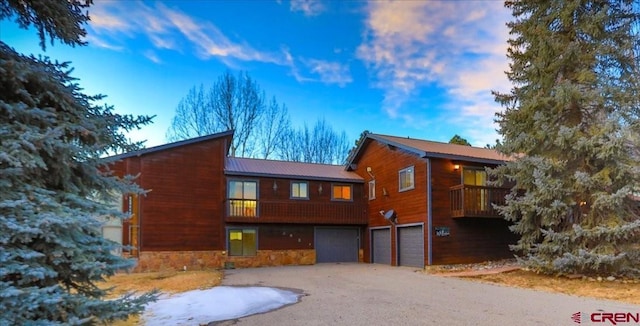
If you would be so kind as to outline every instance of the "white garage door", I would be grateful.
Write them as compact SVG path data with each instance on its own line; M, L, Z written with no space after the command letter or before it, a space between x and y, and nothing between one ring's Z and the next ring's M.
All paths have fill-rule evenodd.
M398 265L424 268L424 235L422 226L412 226L408 227L397 227L398 235Z
M371 230L372 252L371 254L373 263L385 264L390 265L391 263L391 236L390 229L375 229Z
M339 262L358 262L359 240L359 230L356 228L315 228L315 237L316 263Z

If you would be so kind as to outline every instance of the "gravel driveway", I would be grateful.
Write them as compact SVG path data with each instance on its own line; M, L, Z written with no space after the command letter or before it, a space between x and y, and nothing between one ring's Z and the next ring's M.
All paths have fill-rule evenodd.
M582 323L590 323L591 313L640 313L640 306L609 301L592 299L484 284L465 280L424 274L411 268L371 264L320 264L311 266L296 266L227 270L222 285L258 285L294 289L304 293L299 303L266 313L213 324L216 325L436 325L578 325L572 319L573 314L581 312ZM613 325L605 319L604 325ZM602 315L597 315L596 319L602 319Z

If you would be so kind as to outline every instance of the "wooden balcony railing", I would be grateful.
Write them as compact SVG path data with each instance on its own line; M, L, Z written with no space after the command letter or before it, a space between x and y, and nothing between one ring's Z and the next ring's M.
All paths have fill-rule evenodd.
M510 189L506 188L500 188L480 186L464 185L458 185L450 188L451 216L455 218L462 217L477 217L502 218L494 208L493 205L505 205L505 196L509 193Z
M227 215L225 219L228 222L282 223L289 223L306 224L310 223L321 224L358 224L362 225L367 224L368 220L366 206L364 203L340 201L322 202L316 202L300 200L279 201L261 200L244 200L228 199L226 204L227 210Z

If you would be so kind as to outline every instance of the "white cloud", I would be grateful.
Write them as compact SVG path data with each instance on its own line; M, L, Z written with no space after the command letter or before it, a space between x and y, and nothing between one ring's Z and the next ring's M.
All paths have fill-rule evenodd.
M318 0L291 0L290 5L290 10L294 12L298 11L303 13L306 16L314 16L318 15L324 11L325 9L324 5Z
M191 52L203 59L215 58L232 68L237 61L249 61L271 63L289 68L292 76L299 82L319 82L344 86L352 81L348 65L319 59L298 57L293 56L287 47L283 46L280 51L271 52L258 50L241 40L234 40L229 37L213 23L192 17L183 12L160 3L153 5L142 2L131 2L106 1L97 3L92 9L90 26L92 30L87 38L91 45L121 51L127 48L123 40L145 37L149 42L149 48L142 51L143 56L156 63L161 63L162 51ZM311 1L292 1L290 6L309 15L318 13L323 10L322 4Z
M313 59L307 59L303 61L309 67L311 72L319 75L321 82L328 84L336 84L342 87L351 82L352 82L352 78L349 69L348 65L335 62L331 62L323 60Z
M144 52L143 55L150 60L155 63L158 64L162 63L162 61L153 50L148 50Z
M84 38L84 42L85 41L92 45L111 50L120 52L120 51L124 51L125 47L113 44L108 41L98 37L94 35L89 34Z
M191 46L197 55L204 59L215 57L230 65L230 60L268 62L285 66L286 62L281 53L270 53L257 50L244 42L231 40L216 26L210 22L198 20L176 9L170 8L158 2L154 7L142 2L109 2L105 1L96 3L92 10L90 27L96 36L92 40L92 45L113 49L114 46L107 47L107 39L113 42L127 38L134 38L141 35L147 38L155 49L166 50L182 51L185 46ZM155 58L160 60L156 53Z
M404 119L408 124L414 118L416 111L405 107L425 87L438 87L444 89L448 100L446 106L453 122L466 123L475 130L483 130L479 134L488 133L495 139L494 113L502 108L494 102L491 90L508 91L510 85L504 73L508 68L506 54L508 30L504 23L510 19L509 12L503 8L501 1L401 1L389 2L378 1L369 3L367 7L366 30L363 41L357 51L357 55L375 75L374 85L384 90L383 107L390 117Z

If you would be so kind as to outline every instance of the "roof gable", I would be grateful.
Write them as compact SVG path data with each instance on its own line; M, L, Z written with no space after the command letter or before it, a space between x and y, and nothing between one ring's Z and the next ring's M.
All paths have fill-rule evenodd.
M462 145L424 140L368 133L348 161L348 167L352 164L356 164L368 144L372 141L376 141L387 145L396 147L425 158L444 158L463 161L493 164L501 164L512 159L504 155L493 149L482 148Z
M227 143L227 152L231 144L231 140L233 136L234 131L232 129L228 131L222 132L184 140L174 142L130 152L108 157L106 159L110 161L115 161L131 157L137 157L149 154L171 149L192 144L203 142L220 138L229 138L229 141Z

